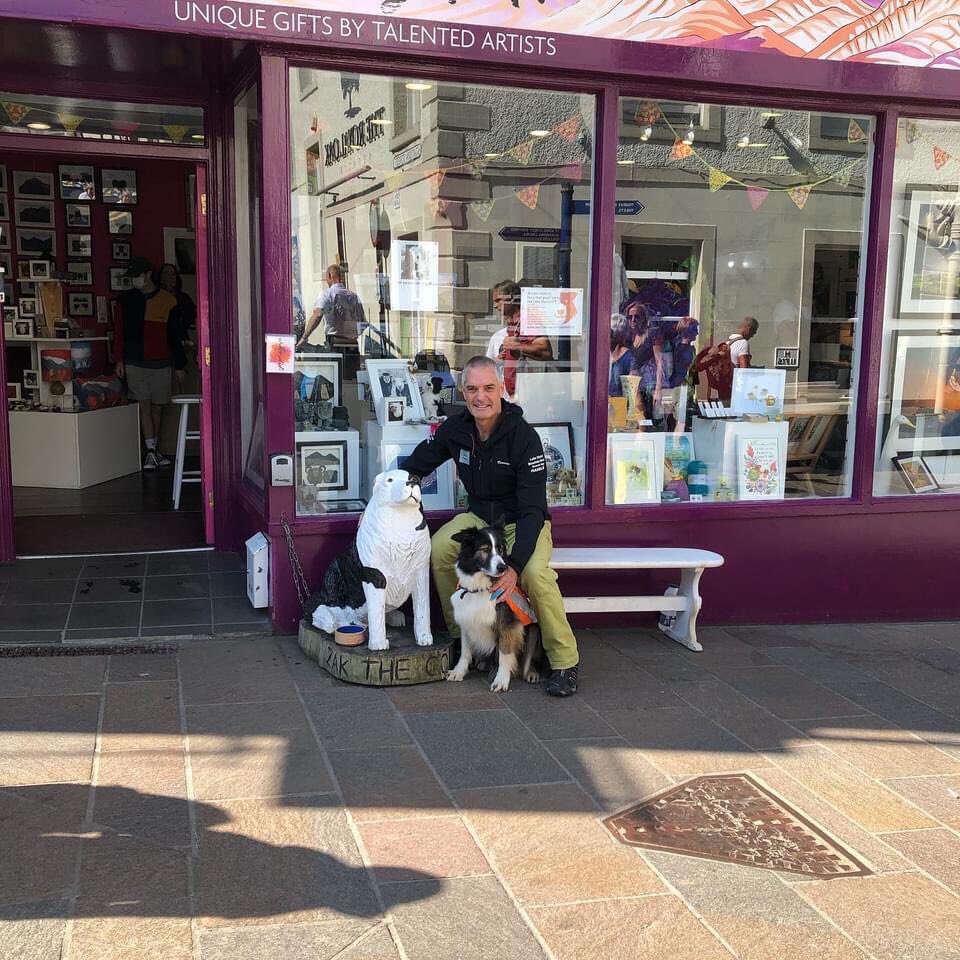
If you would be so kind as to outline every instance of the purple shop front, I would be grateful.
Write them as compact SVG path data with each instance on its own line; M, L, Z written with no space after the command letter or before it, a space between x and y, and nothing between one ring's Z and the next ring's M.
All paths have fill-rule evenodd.
M469 357L486 353L503 366L507 391L541 435L556 545L701 547L724 554L726 565L703 579L707 624L958 618L950 573L960 521L960 136L960 35L946 5L885 2L814 3L808 16L766 0L650 4L577 0L359 0L346 15L315 3L147 2L131 17L127 4L0 0L4 69L0 90L0 264L9 264L1 365L11 413L0 421L0 561L30 552L35 529L21 522L22 427L32 383L25 335L33 301L19 262L44 245L75 312L109 310L119 260L83 253L84 208L65 194L63 167L90 168L103 192L92 212L94 245L123 258L122 228L185 268L197 306L201 541L234 551L259 530L271 541L271 609L276 628L290 631L300 614L286 531L312 586L352 535L375 478L429 436L434 417L459 409L458 374ZM451 464L425 487L427 516L433 529L465 504ZM571 584L596 593L659 593L670 583L608 578ZM363 315L337 326L322 309L336 283L355 293ZM136 192L107 207L125 172L136 174ZM281 371L267 340L294 337ZM59 172L61 195L30 195L46 183ZM87 258L95 277L81 285Z

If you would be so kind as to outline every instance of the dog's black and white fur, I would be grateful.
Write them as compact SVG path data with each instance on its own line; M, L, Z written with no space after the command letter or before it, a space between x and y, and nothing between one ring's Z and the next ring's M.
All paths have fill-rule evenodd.
M455 534L452 539L461 545L455 567L458 578L458 587L452 598L454 616L461 633L461 654L458 663L447 675L448 681L463 681L473 659L486 659L498 650L499 658L496 674L491 684L491 691L500 692L508 690L511 676L521 673L528 683L537 683L540 678L539 669L543 654L539 627L532 623L526 630L507 603L493 602L490 587L507 570L506 553L502 527L470 528Z

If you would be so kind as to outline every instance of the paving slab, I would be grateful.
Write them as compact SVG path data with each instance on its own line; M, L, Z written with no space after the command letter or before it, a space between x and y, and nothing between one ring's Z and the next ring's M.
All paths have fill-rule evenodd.
M317 924L275 925L253 928L212 930L203 930L200 937L200 960L264 960L269 957L278 960L400 960L400 955L387 927L382 921L329 921Z
M936 819L954 829L960 829L960 776L932 776L885 780L884 785L902 796Z
M69 905L65 899L32 903L0 904L0 956L25 960L63 960L62 945L66 928Z
M99 656L79 657L29 657L4 659L0 671L0 698L35 697L58 695L97 694L101 693L108 658Z
M922 870L960 896L960 836L949 830L941 828L932 830L913 831L886 835L882 838Z

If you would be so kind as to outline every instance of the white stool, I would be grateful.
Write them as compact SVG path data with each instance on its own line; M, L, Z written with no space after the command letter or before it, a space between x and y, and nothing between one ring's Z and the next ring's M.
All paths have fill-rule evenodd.
M172 402L180 406L180 412L173 484L173 503L175 511L179 509L182 484L187 483L202 483L201 471L197 470L184 471L185 448L187 440L199 440L201 436L199 430L193 431L188 430L188 421L191 407L195 405L198 409L202 399L200 395L177 395L172 397Z

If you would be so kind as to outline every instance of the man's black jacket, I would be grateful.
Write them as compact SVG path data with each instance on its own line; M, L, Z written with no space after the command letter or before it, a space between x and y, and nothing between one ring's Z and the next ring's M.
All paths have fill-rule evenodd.
M417 477L425 477L450 458L455 462L458 475L468 494L470 511L492 525L500 522L517 524L515 544L507 561L520 574L531 557L544 522L549 518L546 495L546 468L541 441L537 433L524 419L519 406L503 400L503 411L494 431L486 441L481 441L472 415L466 411L449 418L441 424L432 438L421 443L404 463L404 469Z

